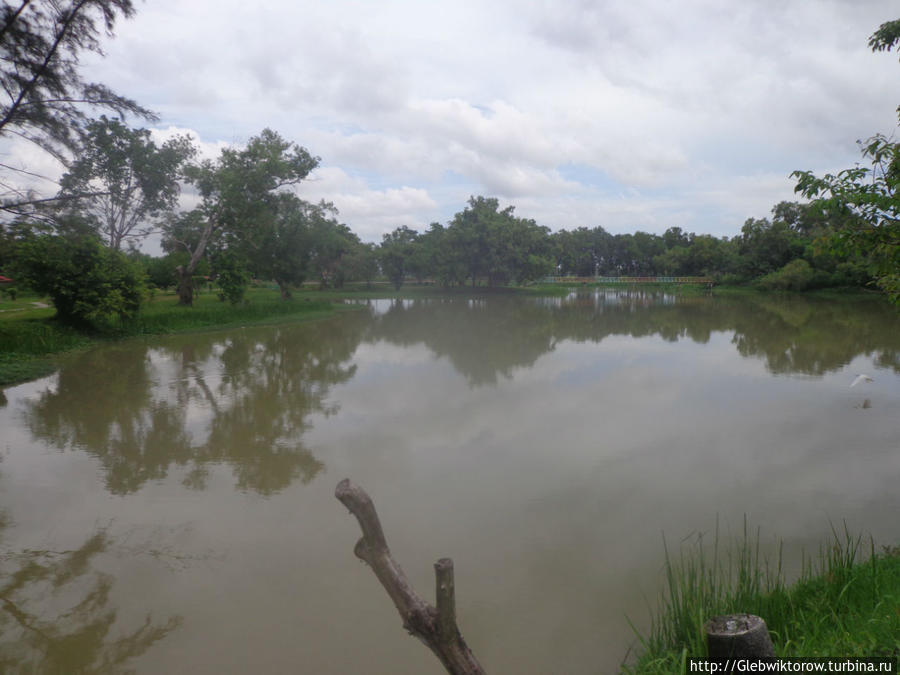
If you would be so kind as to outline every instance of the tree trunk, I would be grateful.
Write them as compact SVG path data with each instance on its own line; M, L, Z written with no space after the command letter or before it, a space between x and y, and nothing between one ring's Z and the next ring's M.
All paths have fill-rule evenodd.
M404 628L423 642L437 657L450 675L486 675L462 637L456 624L453 564L449 558L442 558L435 563L436 591L436 608L429 605L414 591L399 564L392 558L374 505L367 492L347 479L336 486L335 495L357 519L363 534L353 550L356 556L368 564L393 602L403 621Z
M178 276L178 287L177 291L178 295L179 305L188 306L192 306L193 295L192 274L185 266L178 266L176 269Z
M191 256L187 266L180 266L176 267L179 277L178 293L180 305L192 306L193 294L192 276L204 253L207 245L213 233L217 228L215 217L211 217L207 222L202 233L195 249L191 252Z

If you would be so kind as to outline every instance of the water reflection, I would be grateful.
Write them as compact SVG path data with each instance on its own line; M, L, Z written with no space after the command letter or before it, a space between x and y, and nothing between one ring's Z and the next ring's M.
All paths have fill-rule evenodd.
M900 319L895 309L882 302L848 302L764 296L728 299L607 290L555 298L487 297L373 301L369 311L351 312L331 322L238 330L229 333L177 336L155 343L126 342L85 353L60 371L55 386L25 403L25 420L34 437L61 449L81 449L97 458L103 467L107 490L115 494L133 493L150 481L165 479L176 466L186 487L204 490L214 465L230 466L238 489L269 495L280 491L295 481L311 482L325 467L302 442L312 414L333 415L338 409L329 400L330 389L355 375L354 354L360 343L384 341L400 346L423 344L438 357L446 358L471 387L492 386L518 369L529 368L562 341L598 343L611 336L658 337L671 342L686 339L705 345L714 333L731 334L731 341L741 356L762 359L770 373L818 376L840 370L859 354L871 355L876 366L900 371Z
M332 414L337 410L327 399L331 387L352 377L356 369L349 361L361 337L366 317L360 316L343 321L275 328L244 329L227 334L178 336L153 347L138 343L125 343L88 352L60 371L55 387L25 403L25 420L34 437L61 449L81 449L98 458L104 470L107 490L118 495L137 491L148 481L164 479L173 467L184 467L183 484L196 490L205 488L211 465L225 464L231 467L239 489L266 494L276 493L298 479L305 483L313 479L325 466L301 443L311 413Z
M386 340L401 347L423 342L436 356L448 358L453 366L472 386L495 384L499 376L510 377L514 368L531 366L539 357L553 349L554 340L552 314L538 303L504 298L494 298L489 301L482 299L423 300L393 304L377 318L369 334L369 340Z
M6 557L5 596L19 613L3 616L0 670L42 669L46 663L16 616L55 639L85 632L84 644L65 663L114 662L116 653L136 653L162 629L171 632L128 665L138 672L288 672L409 673L435 672L431 656L398 630L393 608L350 552L359 531L332 497L335 480L349 474L375 494L393 545L417 588L429 587L433 559L448 553L459 558L462 626L480 658L497 673L614 672L632 636L624 617L638 615L656 591L662 560L660 532L676 537L708 525L717 513L734 524L744 512L796 546L817 546L830 518L880 537L895 534L898 376L871 368L896 368L900 333L896 309L877 303L761 298L680 297L606 290L554 299L500 296L381 301L322 323L247 329L116 344L78 356L54 378L16 388L0 413L2 505L19 525L4 531L15 550L53 549L30 557L38 576L29 590L13 581L31 553ZM137 556L109 531L164 532L168 566L152 551ZM68 557L89 558L91 570L54 593L52 565ZM871 387L848 389L850 363L875 377ZM96 609L79 624L66 623L81 606ZM112 524L86 545L100 519ZM169 616L184 617L178 631L165 622ZM111 628L99 620L116 612ZM215 562L181 566L183 559Z
M840 370L860 354L872 355L876 366L900 371L900 316L894 308L882 301L867 302L762 296L743 298L680 297L654 292L605 290L593 293L572 293L565 297L532 299L498 297L477 300L429 299L379 305L370 339L383 339L398 345L424 344L438 356L446 357L472 386L496 383L499 377L509 377L515 368L527 368L561 341L598 342L615 335L638 337L658 336L672 343L684 338L705 345L716 332L732 333L732 342L741 356L762 359L770 373L818 376Z
M66 673L101 673L118 672L120 667L142 654L181 625L181 617L174 616L163 622L156 621L147 613L137 627L122 629L117 610L110 601L114 580L111 575L97 570L95 561L110 548L111 539L105 530L96 532L76 549L67 551L31 550L15 554L5 553L0 560L2 579L0 583L0 671L5 672Z

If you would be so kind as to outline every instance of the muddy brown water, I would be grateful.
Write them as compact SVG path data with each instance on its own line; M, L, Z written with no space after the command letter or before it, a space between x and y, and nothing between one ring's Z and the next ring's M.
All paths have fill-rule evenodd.
M900 323L896 309L877 302L762 298L683 298L660 294L605 291L558 298L458 298L367 302L361 310L318 322L124 342L76 355L53 377L6 389L0 412L0 600L0 663L8 672L267 673L441 673L435 657L405 632L386 594L351 551L359 534L355 521L332 496L337 481L349 476L372 494L395 555L423 596L433 599L432 562L447 555L455 560L458 616L463 634L489 673L614 673L635 641L628 620L644 628L662 585L663 535L671 548L719 526L723 538L741 533L745 516L766 542L783 539L789 566L827 540L835 523L889 545L900 542ZM874 381L848 386L862 372Z

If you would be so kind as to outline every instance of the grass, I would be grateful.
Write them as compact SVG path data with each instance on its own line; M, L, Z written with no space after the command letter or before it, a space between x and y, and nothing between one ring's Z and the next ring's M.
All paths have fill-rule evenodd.
M894 547L876 553L873 541L866 552L861 538L833 530L833 541L822 547L815 558L806 561L799 579L789 586L785 581L780 548L775 562L760 558L759 534L752 535L745 521L743 537L726 549L719 539L718 524L711 547L699 537L691 548L673 557L665 546L666 589L661 599L659 612L647 635L638 635L642 653L634 665L623 667L623 672L635 674L665 674L684 673L688 657L706 657L704 625L708 619L720 615L744 612L760 616L766 621L778 657L851 657L900 655L900 548Z
M288 301L282 300L276 291L264 288L249 289L244 303L236 305L221 302L214 294L208 293L196 297L193 307L183 307L176 304L174 294L159 295L144 307L136 319L120 327L119 333L130 336L216 329L253 324L276 323L304 319L319 318L333 313L335 309L332 298L302 293Z
M275 290L255 287L248 292L246 303L234 306L221 302L213 293L204 293L196 297L194 307L178 307L176 295L170 293L158 294L145 306L134 320L111 327L104 331L79 331L55 322L53 308L36 308L33 303L41 299L28 297L5 303L12 306L0 314L0 385L11 385L47 375L55 371L58 358L67 352L87 347L100 342L144 335L178 333L223 329L237 326L267 324L322 318L342 309L331 302L333 297L324 297L317 293L302 293L290 301L283 301Z
M0 323L0 385L7 385L30 380L53 373L56 367L52 356L89 345L92 341L90 337L52 321L52 319L29 317L27 312L23 311L14 321L5 317ZM47 310L41 310L41 314L46 314Z

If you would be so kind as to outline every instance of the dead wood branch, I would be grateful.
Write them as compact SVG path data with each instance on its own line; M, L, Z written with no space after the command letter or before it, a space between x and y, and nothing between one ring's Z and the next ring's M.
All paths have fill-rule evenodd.
M398 563L393 559L372 500L366 491L345 478L336 486L335 495L357 519L363 534L353 550L356 556L368 564L390 597L402 619L404 628L430 648L451 675L485 675L483 670L462 637L456 624L453 561L447 557L438 560L435 566L437 609L428 604L415 592Z

